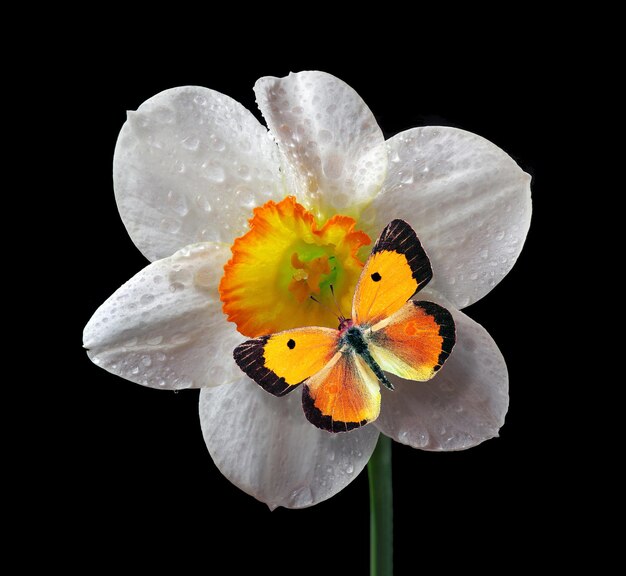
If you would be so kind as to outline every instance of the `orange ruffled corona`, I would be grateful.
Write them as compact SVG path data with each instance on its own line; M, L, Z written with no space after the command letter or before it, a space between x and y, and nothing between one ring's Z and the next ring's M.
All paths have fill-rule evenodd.
M218 287L224 311L230 321L236 323L239 332L248 337L255 337L292 328L312 325L336 328L338 312L330 288L332 284L337 302L343 313L350 315L352 297L363 265L357 256L358 249L370 243L370 238L363 232L354 229L356 223L353 218L340 215L333 216L319 230L313 215L290 196L277 203L271 201L256 209L250 223L250 231L236 240L231 248L233 256L224 268L225 273Z

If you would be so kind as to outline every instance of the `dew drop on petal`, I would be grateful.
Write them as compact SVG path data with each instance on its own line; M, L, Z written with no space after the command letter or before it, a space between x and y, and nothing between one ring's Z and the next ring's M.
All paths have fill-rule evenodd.
M211 162L204 162L201 167L204 175L207 179L217 183L221 183L225 181L225 171L223 167L218 164Z
M214 135L212 135L210 139L210 143L211 147L214 151L216 151L220 152L225 150L226 146L225 142L220 138Z
M159 335L153 337L148 339L146 342L149 346L158 346L163 340L163 336Z
M184 148L191 151L195 151L198 150L200 142L198 138L193 136L189 136L185 138L184 138L181 143Z
M163 218L160 223L161 229L166 232L174 234L180 231L181 223L171 219Z
M197 270L194 276L194 283L197 287L204 288L209 288L212 286L214 274L210 267L204 267Z
M186 200L184 196L171 190L167 194L167 199L170 206L173 211L179 216L185 216L189 211L188 205Z
M155 299L154 295L148 293L144 294L140 297L140 302L142 305L146 305L151 303Z
M331 142L333 138L332 134L329 130L323 129L318 131L318 140L320 144L326 144Z

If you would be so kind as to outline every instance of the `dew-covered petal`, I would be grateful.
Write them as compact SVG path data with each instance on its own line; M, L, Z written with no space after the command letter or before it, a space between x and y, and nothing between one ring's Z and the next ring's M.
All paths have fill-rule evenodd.
M233 359L233 349L243 340L232 323L227 322L222 312L217 287L224 265L230 254L228 246L214 243L203 243L184 248L170 257L150 264L115 292L95 313L85 328L83 337L85 346L92 361L106 370L138 384L161 389L179 389L221 385L239 377L240 371Z
M379 432L372 424L348 433L330 434L311 425L304 416L300 391L278 398L269 394L247 377L243 376L232 385L202 390L200 396L200 417L204 438L210 454L219 470L234 484L270 507L304 508L318 503L334 495L351 482L362 470L367 463L375 447Z
M461 309L486 295L512 268L522 248L530 225L531 211L530 177L502 150L484 138L462 130L446 127L426 127L409 130L389 139L389 168L383 190L365 211L360 222L371 235L376 236L388 222L395 218L402 218L414 227L431 261L434 275L430 285Z
M357 93L344 82L327 73L312 71L291 74L285 78L264 77L257 81L255 88L258 104L281 151L289 189L308 208L324 219L335 213L357 216L363 206L379 191L385 176L387 157L383 135L371 111Z
M457 334L456 344L449 358L436 376L428 382L414 382L390 375L396 390L382 389L381 413L375 424L382 432L399 442L417 448L435 451L446 451L466 449L498 435L498 431L503 424L508 407L508 374L506 364L502 355L494 341L485 329L462 312L450 309L455 321Z
M146 257L151 260L167 257L186 245L204 241L220 241L230 243L245 230L253 207L284 196L280 181L278 151L267 131L248 110L230 97L204 87L184 86L163 91L143 103L136 112L128 112L128 118L121 130L114 154L114 185L119 211L131 238Z

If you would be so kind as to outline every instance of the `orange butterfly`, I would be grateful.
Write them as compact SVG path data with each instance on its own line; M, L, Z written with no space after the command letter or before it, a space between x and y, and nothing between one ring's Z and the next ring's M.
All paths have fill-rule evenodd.
M381 403L380 383L393 390L385 371L407 379L425 381L433 377L448 357L455 343L455 325L450 312L433 302L408 300L432 279L431 265L413 229L403 220L394 220L385 228L376 242L359 278L352 304L352 319L340 318L339 328L307 327L288 330L246 341L235 349L234 358L241 369L267 391L281 397L303 383L303 407L307 418L313 425L330 432L344 432L364 425L378 418Z

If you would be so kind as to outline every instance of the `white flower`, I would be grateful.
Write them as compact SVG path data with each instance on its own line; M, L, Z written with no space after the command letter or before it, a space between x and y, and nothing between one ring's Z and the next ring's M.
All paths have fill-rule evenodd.
M237 486L271 506L305 507L326 499L345 487L365 466L381 432L402 443L428 450L456 450L470 447L498 434L508 407L508 375L503 357L485 329L458 310L482 298L510 271L523 246L531 216L530 179L505 152L479 136L455 128L429 127L408 130L386 141L369 109L351 88L333 76L319 72L303 72L283 78L261 78L254 88L270 133L248 111L230 97L202 87L182 87L161 92L130 113L119 135L114 161L114 186L120 213L132 240L152 263L123 285L98 309L84 330L84 343L94 363L133 382L161 389L199 388L202 429L209 452L219 469ZM435 278L421 296L441 303L453 313L457 329L456 349L437 376L425 384L394 379L395 392L384 390L379 420L354 432L334 435L315 428L305 419L297 393L279 399L265 392L238 369L231 352L244 339L223 313L218 286L234 240L245 233L254 208L290 195L312 212L320 224L337 213L349 216L373 239L392 218L403 218L414 228L430 258Z

